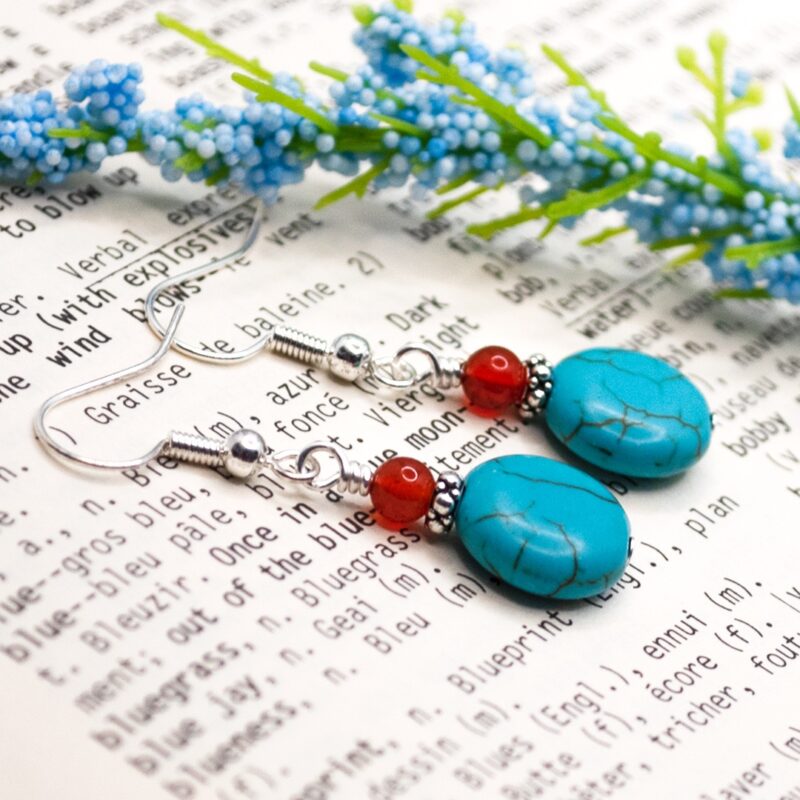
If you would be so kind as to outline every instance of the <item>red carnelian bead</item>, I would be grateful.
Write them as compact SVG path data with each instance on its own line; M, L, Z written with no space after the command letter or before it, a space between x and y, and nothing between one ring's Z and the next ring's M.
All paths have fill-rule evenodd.
M376 510L380 516L392 523L409 523L425 515L431 504L435 489L435 481L429 469L421 462L413 458L395 457L381 464L375 472L370 489L370 496Z
M462 380L463 389L470 403L481 409L499 410L521 401L524 395L528 381L527 369L521 360L508 349L497 346L487 346L473 353L464 364Z

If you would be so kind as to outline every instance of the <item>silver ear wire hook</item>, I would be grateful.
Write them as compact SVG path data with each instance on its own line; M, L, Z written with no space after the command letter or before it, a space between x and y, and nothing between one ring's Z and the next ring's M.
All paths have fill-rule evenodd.
M229 261L247 252L253 245L259 234L265 210L262 200L258 200L247 235L239 247L223 256L214 259L177 275L165 279L152 288L146 298L144 307L147 321L154 333L161 339L166 335L166 329L158 319L155 304L159 297L167 290L187 280L203 277L213 272ZM175 338L171 346L178 351L204 361L233 363L246 360L263 350L271 334L266 334L248 347L234 352L211 355L183 340Z
M460 359L439 355L426 345L412 343L402 347L392 356L374 359L369 343L362 337L353 333L341 334L331 342L284 325L279 325L244 348L236 351L211 354L175 337L171 346L180 352L206 362L230 364L245 361L265 350L273 352L326 369L338 377L353 382L363 378L372 379L390 388L398 389L428 383L441 389L451 389L461 384L462 363ZM145 313L149 326L158 337L165 337L166 330L157 317L156 301L165 291L189 279L203 277L250 249L258 236L265 208L259 199L248 233L241 245L232 252L174 276L164 279L150 290L145 301Z
M192 464L214 467L224 467L233 477L247 479L264 466L280 477L318 491L332 490L367 496L374 471L371 466L350 459L338 448L328 442L313 442L304 448L273 453L257 431L243 428L233 432L226 440L173 431L141 456L122 460L103 459L85 455L56 441L47 428L46 420L48 413L61 404L136 376L156 365L173 346L185 306L179 302L164 333L164 337L156 351L141 362L57 393L43 402L34 420L35 436L51 455L73 464L109 470L136 469L161 456Z
M179 303L164 333L164 337L157 350L151 355L139 363L62 391L52 396L43 403L34 420L35 435L41 443L51 454L76 464L112 470L121 470L135 468L143 465L162 454L169 443L169 439L162 439L150 450L138 457L124 460L112 460L100 459L82 455L70 448L56 441L47 429L46 418L49 412L63 403L103 388L126 380L147 370L159 362L167 352L172 344L185 307Z
M47 429L46 420L48 413L63 403L136 376L157 364L169 350L175 341L177 330L185 309L184 304L178 304L168 325L158 349L151 355L137 364L57 393L43 403L34 420L35 434L43 446L54 456L74 464L109 470L121 470L137 468L160 456L172 458L179 461L213 467L225 467L232 476L242 478L250 477L262 464L269 463L268 449L260 434L253 430L241 429L231 434L226 441L192 434L173 431L141 456L122 460L102 459L84 455L56 441ZM312 482L319 472L317 462L309 459L308 468L295 474L295 481Z

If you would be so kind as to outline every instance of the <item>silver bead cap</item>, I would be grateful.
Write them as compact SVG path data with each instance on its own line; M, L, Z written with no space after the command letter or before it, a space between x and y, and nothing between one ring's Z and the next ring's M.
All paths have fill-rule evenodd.
M425 525L433 533L438 535L448 533L454 526L456 509L464 488L464 481L458 473L447 471L440 474L436 481L434 494L428 511L425 517Z
M525 422L531 422L544 412L553 388L552 371L554 366L541 354L536 354L524 361L528 376L528 381L524 395L518 406L520 418Z

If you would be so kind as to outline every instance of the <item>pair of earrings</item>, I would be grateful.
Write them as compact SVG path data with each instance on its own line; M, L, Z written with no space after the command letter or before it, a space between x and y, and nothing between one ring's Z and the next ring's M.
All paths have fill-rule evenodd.
M409 457L393 457L376 468L349 459L342 450L330 444L314 442L304 448L273 452L256 431L241 429L224 441L173 431L142 456L120 462L88 458L53 440L44 423L48 412L61 403L127 379L154 366L172 348L207 361L240 362L266 349L319 366L348 381L368 378L393 389L428 383L445 390L461 385L469 403L478 410L501 412L514 405L525 423L540 417L568 449L596 466L633 477L663 477L684 471L702 456L710 442L711 416L703 395L684 375L659 359L627 350L599 348L578 352L553 366L540 354L523 362L504 347L484 347L464 361L440 357L428 348L410 343L388 358L374 358L366 339L350 333L328 342L282 326L242 351L211 356L176 337L184 307L179 304L166 328L157 319L155 302L172 285L210 273L252 245L261 219L257 214L243 246L233 253L162 282L151 291L145 304L149 324L163 340L156 353L141 363L56 394L43 404L35 420L36 436L49 451L71 462L108 469L136 468L161 455L189 463L223 468L243 480L266 468L286 480L315 490L369 496L379 519L390 527L402 527L423 518L430 532L441 535L455 528L469 553L495 577L528 593L547 598L577 599L603 592L623 574L630 550L629 524L623 508L605 486L584 472L562 462L531 455L503 456L483 463L462 478L457 472L442 472L435 476L424 463Z

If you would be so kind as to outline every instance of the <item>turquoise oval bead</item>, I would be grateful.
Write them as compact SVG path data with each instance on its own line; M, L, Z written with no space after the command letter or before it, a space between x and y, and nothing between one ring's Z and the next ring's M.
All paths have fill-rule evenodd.
M587 597L605 590L622 575L629 552L629 526L625 512L610 492L596 480L585 473L564 463L533 455L511 455L485 462L467 475L455 518L456 528L467 550L488 571L506 583L538 596L568 599Z
M709 446L711 433L711 415L706 400L694 384L679 371L662 360L642 353L620 349L596 348L575 353L558 363L553 371L553 389L544 413L546 423L555 436L573 452L595 465L614 472L635 477L659 478L682 472L700 459Z

